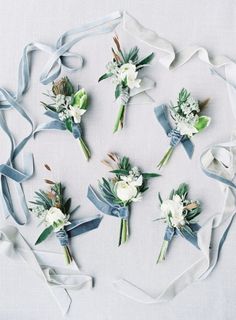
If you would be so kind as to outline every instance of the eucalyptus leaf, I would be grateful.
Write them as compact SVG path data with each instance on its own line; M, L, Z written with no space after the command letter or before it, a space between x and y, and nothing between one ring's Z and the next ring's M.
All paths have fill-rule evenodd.
M153 173L142 173L142 175L144 179L148 179L156 177L159 177L160 175L161 174Z
M64 208L65 214L68 214L71 206L71 198L68 198L64 205Z
M148 64L150 64L150 63L154 57L154 53L152 53L145 58L140 61L136 64L136 67L141 67L142 65L142 67Z
M46 239L53 231L53 227L51 226L48 227L41 233L39 237L35 243L35 245L39 244L40 243Z
M112 76L114 74L110 73L106 73L102 75L98 80L98 82L99 82L108 78Z
M129 173L129 171L124 169L115 169L117 170L113 170L109 172L119 175L128 175Z
M71 132L72 132L72 120L69 118L70 119L66 119L65 122L64 122L67 129L68 130Z
M121 87L119 84L116 86L115 93L115 98L118 99L121 94Z

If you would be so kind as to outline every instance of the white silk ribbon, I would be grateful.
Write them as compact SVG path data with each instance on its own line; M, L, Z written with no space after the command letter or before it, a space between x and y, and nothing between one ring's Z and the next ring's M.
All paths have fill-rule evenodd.
M21 263L25 263L44 281L45 281L49 288L51 293L55 299L64 315L68 312L71 304L71 298L68 290L79 290L83 288L92 288L92 277L80 272L75 262L73 262L67 267L64 266L64 255L55 253L32 250L17 228L12 226L7 226L0 229L0 254L7 256L15 262Z
M156 49L164 54L158 61L165 67L170 70L180 66L184 64L189 61L192 57L196 55L201 61L207 64L212 67L216 67L217 68L230 65L232 64L235 65L235 62L227 56L222 55L211 57L210 56L206 48L195 45L187 47L178 52L176 52L172 44L167 40L158 35L155 31L148 29L143 26L134 18L125 11L123 14L123 29L128 33L135 38Z

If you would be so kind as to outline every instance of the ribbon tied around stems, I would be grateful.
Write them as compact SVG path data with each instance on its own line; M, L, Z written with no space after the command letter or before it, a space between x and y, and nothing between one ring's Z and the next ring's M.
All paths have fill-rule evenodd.
M94 21L70 30L61 35L54 46L51 46L36 42L29 44L24 48L18 71L18 88L16 94L11 94L5 89L1 88L1 96L3 96L0 103L1 115L6 110L16 106L20 107L19 101L28 90L30 81L31 54L36 51L41 51L51 55L44 68L40 78L41 83L47 84L56 79L60 73L63 66L66 71L74 71L82 67L83 61L82 57L78 54L68 52L72 47L81 40L87 37L111 32L122 22L123 29L133 37L158 50L166 54L159 61L168 69L172 69L184 64L195 55L202 61L215 68L226 66L226 71L231 67L235 67L235 62L231 59L225 56L210 56L205 48L194 45L177 52L169 41L159 36L156 32L146 28L126 12L115 12ZM1 175L1 188L0 192L3 203L5 215L7 216L11 215L17 223L22 224L16 214L13 208L12 201L8 185L5 177ZM16 182L17 193L27 220L28 213L23 191L22 185ZM12 145L13 137L9 130L9 137L11 140L11 145L12 149L10 153L19 153L32 135L32 133L20 142L16 148ZM71 57L75 57L79 60L76 68L67 65L66 60ZM23 107L20 114L27 119L30 125L31 121L27 113L22 115ZM190 144L189 140L186 140L183 146L189 145L188 149L194 148ZM16 169L13 163L9 165ZM9 179L15 180L14 176Z
M56 232L56 237L57 237L59 241L61 246L63 247L68 246L69 242L69 238L68 235L64 229L62 229Z
M121 206L117 204L114 204L109 202L100 195L97 194L94 190L91 185L88 188L87 196L88 198L94 205L97 209L105 214L113 216L126 220L128 220L129 216L129 207L127 206Z
M95 229L98 228L99 225L102 219L102 215L96 215L98 216L83 219L73 220L72 220L70 224L66 226L62 229L56 232L56 236L60 242L61 246L67 246L69 243L69 239Z
M192 229L190 231L183 226L181 228L177 228L169 225L166 228L165 232L164 239L160 252L157 262L157 263L164 260L170 244L172 240L175 235L179 235L188 241L197 248L199 249L198 242L197 232L200 228L200 226L196 223L191 223L187 225L189 229Z
M127 88L122 89L121 92L120 101L121 99L121 104L125 106L128 104L130 98L130 94L129 90L130 92L129 88L125 87Z
M170 142L170 146L175 147L180 143L183 137L177 129L173 129L166 135L171 138Z
M122 15L120 12L115 12L97 20L70 30L61 35L57 41L55 46L52 46L36 42L30 43L24 48L18 71L18 86L16 94L11 93L4 88L0 88L0 126L7 135L10 141L10 155L8 161L0 166L0 173L1 177L0 186L0 195L3 205L4 213L6 217L12 216L16 223L22 225L28 222L28 218L29 214L22 185L22 182L30 178L34 172L33 163L33 158L31 155L31 161L26 171L20 171L16 169L14 161L16 157L22 150L28 141L34 135L33 130L34 124L30 117L21 105L20 102L28 90L30 82L31 58L31 54L36 51L41 51L51 55L44 68L40 78L40 82L45 85L55 80L60 75L62 67L67 71L76 71L82 68L83 64L83 59L80 54L68 52L73 46L81 40L87 37L112 32L121 21ZM4 110L13 108L29 123L31 130L27 136L15 146L13 135L8 128L4 116ZM24 214L24 222L19 218L14 209L12 197L7 180L8 178L12 180L15 185L19 202ZM72 132L75 138L81 138L81 131L78 126L74 126ZM77 66L73 67L67 64L67 59L72 57L77 59ZM53 123L53 124L63 130L61 125ZM23 176L23 179L18 179L19 176ZM78 35L72 38L70 37Z
M210 218L199 228L198 224L192 225L197 232L197 241L191 238L187 239L187 234L182 235L200 250L201 255L200 259L195 262L169 283L164 290L162 290L154 297L128 281L124 279L115 280L113 284L115 289L121 294L140 303L151 304L167 302L172 299L184 289L196 281L207 278L216 266L219 259L221 250L226 239L236 213L236 184L232 181L235 177L236 149L236 133L234 133L231 142L221 143L206 149L201 156L201 164L203 172L208 176L220 182L221 189L224 197L222 210L219 214L215 214ZM173 236L173 230L168 230L165 235L168 241Z
M67 130L66 126L64 122L60 120L56 112L54 112L49 110L44 113L44 114L54 119L54 120L51 121L47 123L39 125L34 132L34 136L36 136L39 132L49 130L60 130L65 131ZM82 129L80 124L78 123L73 123L72 128L72 133L75 139L81 139L82 137Z
M63 314L67 313L71 304L71 298L68 289L79 290L85 287L92 288L92 277L88 275L79 272L77 264L73 261L69 266L65 267L63 255L51 252L32 250L28 244L20 233L16 227L8 226L0 229L0 253L8 256L14 260L18 260L23 261L29 265L42 279L46 281L52 294L59 306ZM102 219L102 215L95 215L97 216L71 221L71 225L65 226L65 230L61 230L56 233L56 235L59 240L61 245L64 246L68 245L69 238L77 236L95 229L98 227Z
M194 149L194 145L193 144L189 138L185 136L182 136L179 131L175 128L176 129L173 129L167 115L167 106L163 104L155 108L154 111L155 114L157 119L165 131L167 135L167 136L171 138L170 143L171 146L175 148L180 142L183 146L189 158L191 158L193 154Z
M72 300L68 290L80 290L84 288L91 288L93 283L91 276L80 272L74 260L69 266L65 267L64 262L63 255L58 253L41 251L37 250L32 250L28 243L25 240L17 228L12 226L7 226L0 229L0 254L8 257L15 262L26 264L28 268L30 268L42 279L44 283L46 282L51 293L64 316L67 313L70 307ZM27 268L25 268L23 272L27 273Z

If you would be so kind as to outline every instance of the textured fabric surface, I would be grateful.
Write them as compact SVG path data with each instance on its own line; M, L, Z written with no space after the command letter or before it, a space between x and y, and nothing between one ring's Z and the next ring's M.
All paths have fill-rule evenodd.
M156 87L148 93L157 101L151 104L130 104L127 111L126 128L113 136L112 129L118 108L114 101L114 87L110 81L97 82L111 56L112 34L108 34L86 39L78 43L72 51L79 53L85 58L84 68L70 76L74 84L78 84L91 93L91 107L84 118L85 135L92 152L91 162L86 163L75 139L65 132L46 132L39 135L27 145L25 150L34 152L36 171L34 177L24 184L28 201L32 199L34 190L41 186L46 175L43 164L48 163L53 169L53 179L63 180L73 200L73 205L82 205L74 217L88 217L96 213L94 206L86 198L88 184L96 185L97 179L107 175L107 169L100 162L108 151L115 151L128 156L145 171L154 171L156 165L166 150L169 140L156 120L153 110L155 106L175 100L180 89L184 86L199 100L211 98L206 114L212 116L212 124L205 132L194 137L195 151L190 161L181 147L177 148L168 166L164 169L161 177L150 182L150 188L142 202L134 205L131 214L131 238L127 244L118 249L119 220L105 216L98 230L73 239L72 250L82 270L96 278L94 290L71 291L73 302L67 319L100 320L186 319L230 320L235 318L235 272L236 267L234 221L230 230L217 267L209 278L186 289L171 302L161 305L142 305L117 294L112 287L112 281L121 277L129 280L153 295L200 257L198 251L186 241L178 237L172 244L165 262L157 266L155 262L164 236L165 226L152 220L159 214L157 191L167 196L170 189L184 181L191 185L191 197L203 201L203 210L199 223L203 223L211 216L221 211L222 204L221 190L215 181L210 179L201 172L199 158L203 150L210 144L227 140L235 124L225 84L216 77L212 76L207 65L194 58L185 65L173 71L168 71L155 60L152 68L145 70L145 75L157 82ZM236 25L236 8L234 0L220 1L157 0L83 1L79 0L55 1L10 0L3 1L0 13L1 58L0 63L0 84L14 91L17 83L17 70L23 47L32 40L52 44L65 31L116 10L126 10L148 28L153 29L161 36L169 40L178 50L193 44L206 47L211 55L224 54L234 59L236 52L234 44ZM14 265L9 258L3 258L0 265L0 319L13 320L63 319L60 311L46 287L30 268L22 264ZM41 94L49 88L39 84L39 74L48 58L43 54L35 54L33 60L31 87L24 100L24 104L37 124L49 120L44 115L40 101L46 98ZM24 137L29 129L15 111L8 111L7 119L17 138ZM36 219L32 219L29 225L19 228L32 247L39 232ZM117 32L125 48L137 43L144 55L152 49L136 41L118 27ZM57 240L53 238L40 245L40 249L61 252ZM1 163L7 160L9 144L5 136L1 134ZM2 214L0 216L1 225L6 224Z

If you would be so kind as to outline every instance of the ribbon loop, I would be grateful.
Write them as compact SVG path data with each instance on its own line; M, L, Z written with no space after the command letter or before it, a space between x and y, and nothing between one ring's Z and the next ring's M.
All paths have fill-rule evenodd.
M116 204L112 204L110 203L105 199L101 196L96 193L92 187L93 186L89 186L87 196L88 198L94 205L98 210L108 215L109 215L121 218L127 220L129 216L129 208L124 206L120 206Z
M167 135L167 136L171 138L170 143L171 147L175 147L180 143L182 144L189 158L191 158L193 154L194 148L194 146L190 139L186 136L182 136L179 131L175 128L173 129L168 118L167 111L167 106L163 104L154 109L154 113L155 113L157 119L163 128Z

